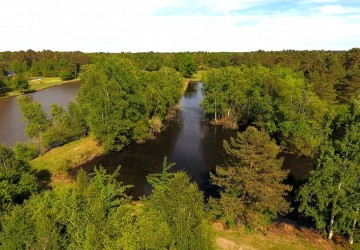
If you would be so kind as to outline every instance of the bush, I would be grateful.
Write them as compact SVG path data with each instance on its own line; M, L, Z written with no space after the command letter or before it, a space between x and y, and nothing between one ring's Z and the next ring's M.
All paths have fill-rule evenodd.
M162 123L161 119L157 116L153 116L155 117L152 117L149 123L150 123L150 131L152 134L157 133L159 133L160 132L162 127Z
M77 128L72 126L68 127L54 125L49 128L49 129L42 133L41 142L42 142L42 146L47 150L51 148L57 147L74 140L79 138L82 134L82 130L77 129Z
M66 159L59 163L59 164L56 168L56 173L65 174L67 174L69 172L71 165L71 160L67 159Z
M29 161L33 159L39 155L39 152L34 145L28 144L24 144L17 142L14 147L13 150L15 154L16 159L21 160L25 162Z
M64 69L66 70L61 70L59 74L59 77L63 80L69 80L74 79L74 75L72 71L70 70L68 70Z
M12 81L12 85L14 89L19 91L23 92L29 89L29 86L28 81L24 76L20 75L18 76L17 76L12 80L10 81Z

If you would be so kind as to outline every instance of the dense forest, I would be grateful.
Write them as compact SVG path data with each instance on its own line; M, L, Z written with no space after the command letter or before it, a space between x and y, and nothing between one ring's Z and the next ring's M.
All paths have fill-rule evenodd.
M360 242L360 50L355 48L348 51L297 51L226 53L189 52L179 53L96 53L36 51L0 52L0 95L12 90L26 90L26 82L33 77L57 76L66 79L80 78L82 82L77 98L66 109L52 104L50 117L46 115L40 104L25 95L18 97L20 112L27 123L26 134L31 140L24 144L17 144L11 149L0 144L0 248L5 249L215 249L211 221L220 221L228 228L244 228L264 232L270 223L293 210L311 220L311 225L332 240L334 234L343 234L350 243ZM204 98L201 103L205 119L215 126L229 127L238 131L236 136L224 142L225 161L210 175L211 182L217 189L218 195L205 200L203 193L185 172L171 172L172 164L164 160L162 173L149 175L147 180L153 188L151 195L135 200L125 192L129 187L118 181L119 169L112 175L100 167L93 173L79 172L73 185L51 188L40 184L28 161L50 149L91 134L108 151L118 151L134 143L142 143L156 135L161 129L164 121L174 113L189 78L196 72L201 72ZM316 166L305 183L299 187L293 187L285 182L289 172L282 169L283 159L278 156L282 151L314 159ZM16 77L6 76L9 70L15 71ZM288 197L290 192L295 196L291 201Z

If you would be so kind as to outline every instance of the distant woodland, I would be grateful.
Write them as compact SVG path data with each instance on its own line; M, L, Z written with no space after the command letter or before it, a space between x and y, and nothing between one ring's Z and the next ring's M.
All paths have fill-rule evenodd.
M352 244L360 241L360 48L355 48L348 51L294 51L226 53L191 52L175 53L91 53L40 51L0 52L0 96L14 90L26 91L26 81L38 77L59 77L65 80L79 78L82 82L78 95L67 110L56 105L51 106L51 115L47 117L40 104L25 96L19 97L18 102L23 118L27 121L26 134L30 139L29 143L15 145L12 149L0 145L0 248L5 249L211 249L215 247L211 221L220 221L227 228L244 228L264 232L270 223L293 210L310 220L313 227L330 239L336 234L341 234ZM211 183L216 186L219 195L205 200L203 194L184 172L171 173L171 165L164 159L163 172L149 176L148 181L153 187L152 194L137 201L126 195L127 187L117 180L117 172L111 175L100 167L92 175L81 170L73 185L53 188L41 186L28 161L50 149L89 135L93 136L108 152L121 150L135 142L144 142L159 133L166 117L173 112L183 93L185 84L196 72L202 80L204 98L201 103L205 119L215 126L221 125L238 131L237 135L224 143L225 161L210 175ZM280 151L314 159L316 166L305 183L296 189L285 182L289 172L282 169L283 159L279 157ZM14 71L16 76L8 76L9 71ZM294 198L287 198L290 191Z

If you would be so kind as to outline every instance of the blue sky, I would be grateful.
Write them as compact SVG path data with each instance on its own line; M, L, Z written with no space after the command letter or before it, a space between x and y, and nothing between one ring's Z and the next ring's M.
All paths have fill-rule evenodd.
M262 0L135 0L128 1L110 0L64 0L60 1L46 0L12 0L2 3L2 13L0 17L0 51L8 50L45 49L68 51L78 50L86 52L158 51L163 52L190 51L242 51L295 49L300 50L322 49L327 50L347 50L354 47L360 47L360 0L300 0L296 1Z

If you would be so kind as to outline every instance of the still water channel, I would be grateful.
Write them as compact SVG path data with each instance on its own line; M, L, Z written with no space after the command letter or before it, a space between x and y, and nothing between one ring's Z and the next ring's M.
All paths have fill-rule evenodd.
M25 136L25 123L21 122L21 117L17 103L17 97L13 97L9 98L4 98L0 99L0 142L9 146L13 146L17 141L24 142L28 139ZM40 102L42 106L46 113L49 113L51 103L55 103L63 107L67 107L68 103L74 99L76 95L76 93L80 86L80 82L75 83L69 83L60 85L45 89L44 90L28 94L26 94L32 96L33 100Z
M180 102L181 110L177 121L173 121L169 126L154 139L142 144L131 146L120 152L102 156L81 167L90 172L93 171L94 166L101 165L107 169L112 171L121 165L120 178L125 184L131 184L135 186L130 190L130 195L137 197L149 193L151 189L146 180L146 175L161 171L164 157L168 157L168 163L177 163L171 171L183 170L187 172L193 180L197 182L201 190L209 193L211 188L209 182L209 172L222 162L223 158L223 152L222 148L223 140L235 134L235 131L227 130L206 124L203 120L203 112L199 104L203 97L201 90L203 83L190 83L188 88Z
M214 188L210 186L209 174L216 166L221 164L224 158L223 147L223 140L236 135L236 131L224 129L218 126L212 126L203 121L203 111L199 104L202 99L202 82L194 82L189 84L188 88L180 102L181 110L177 121L174 121L153 140L147 141L146 143L131 146L120 152L101 156L80 167L89 172L93 172L95 166L102 166L111 172L121 165L120 175L120 179L125 184L130 184L134 186L129 192L134 198L144 195L148 195L152 189L146 180L146 176L152 173L156 173L161 171L164 157L168 157L168 163L177 163L171 171L184 170L191 176L192 180L196 181L202 191L207 195L213 194ZM292 185L297 186L307 179L308 175L314 164L313 160L303 157L298 157L293 154L286 153L282 153L280 157L284 157L283 169L290 169L290 175L286 182ZM71 174L75 175L78 169Z
M199 105L203 97L201 90L203 83L195 82L190 84L180 102L181 110L176 120L170 122L169 126L154 139L142 144L133 145L120 152L101 156L82 166L87 172L92 172L95 166L102 166L112 172L121 164L120 179L126 184L130 184L134 186L128 193L134 197L138 197L150 193L151 189L146 180L146 175L161 171L163 158L168 156L168 163L176 163L172 171L185 170L206 194L212 193L209 181L209 172L222 163L223 159L223 140L235 135L235 131L224 129L218 126L212 126L203 121L203 111ZM12 98L0 99L0 142L10 146L14 145L16 141L25 142L26 138L24 134L24 124L21 120L20 114L16 103L17 97ZM61 85L30 94L34 99L42 104L44 110L48 113L52 102L65 107L75 97L81 83L70 83ZM313 161L305 158L299 158L291 154L283 154L284 160L284 168L290 169L289 183L294 184L307 178L309 172L313 166ZM75 175L78 169L71 173Z

